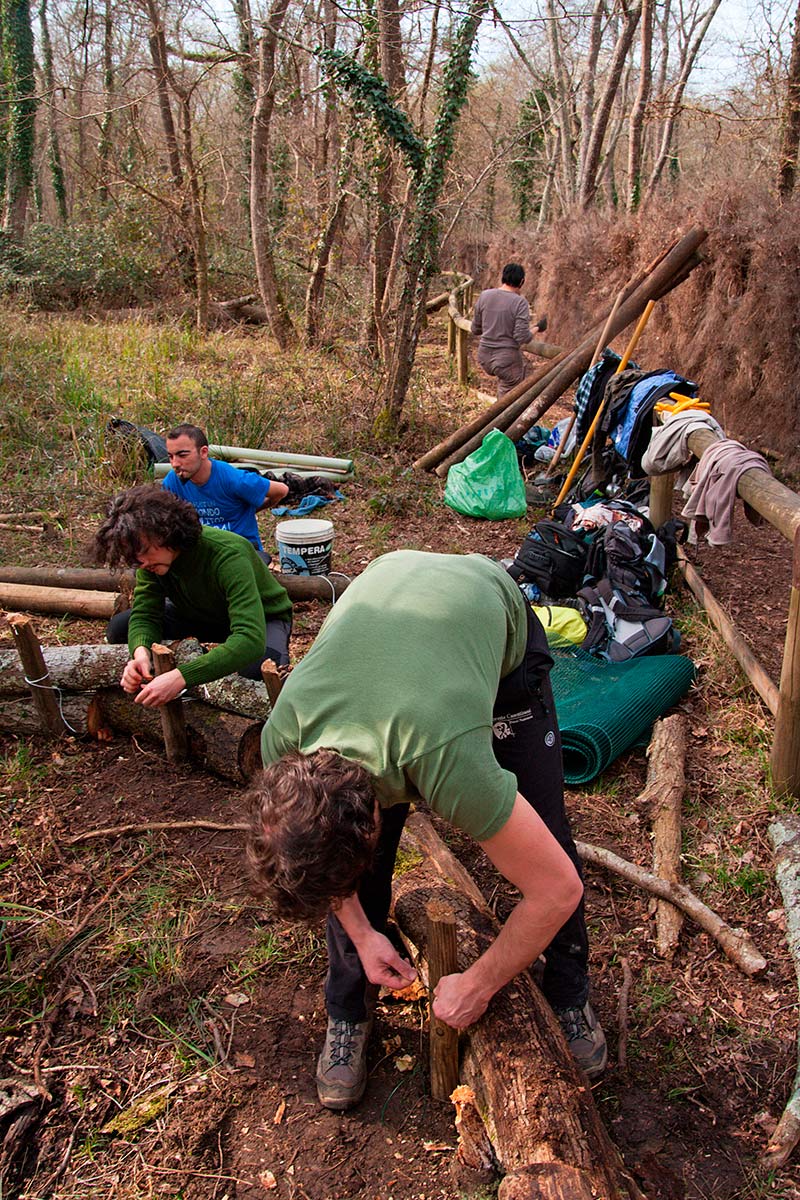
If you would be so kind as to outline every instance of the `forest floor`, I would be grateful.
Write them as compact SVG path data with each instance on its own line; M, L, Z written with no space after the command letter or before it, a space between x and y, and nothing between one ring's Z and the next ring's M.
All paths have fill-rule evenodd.
M169 767L155 748L121 736L109 743L69 740L55 747L2 735L0 866L4 885L0 913L6 971L0 983L0 1129L3 1196L29 1200L159 1196L200 1200L246 1200L266 1196L302 1200L450 1200L459 1194L449 1171L456 1141L450 1107L427 1096L425 1000L380 1001L366 1099L354 1112L339 1115L318 1108L312 1074L325 1023L322 993L326 957L322 931L281 922L248 897L239 832L186 830L74 842L77 836L115 823L207 819L233 825L243 820L243 790L191 766ZM791 1089L797 1054L797 989L766 832L777 806L765 781L773 721L688 595L678 588L667 599L699 678L681 706L689 725L683 859L687 882L731 924L747 928L769 964L759 979L746 978L705 934L687 922L671 963L656 956L653 907L646 895L593 867L586 869L594 1005L609 1037L610 1067L593 1091L600 1115L648 1200L800 1199L800 1167L793 1162L773 1177L758 1162ZM358 474L327 513L335 525L334 568L355 576L377 554L400 547L511 556L532 521L473 521L442 506L440 482L404 473L415 455L455 427L475 403L448 381L438 344L422 347L421 365L433 379L430 424L417 422L413 443L382 455L355 455ZM767 530L750 527L738 511L732 548L690 553L777 681L780 666L790 574L788 549ZM568 790L567 800L576 835L647 867L652 860L648 815L635 803L647 775L645 751L628 751L588 788ZM106 475L89 484L77 472L57 487L65 534L53 542L24 532L6 534L3 559L9 563L73 565L114 481ZM502 918L514 899L467 838L447 835ZM35 617L36 630L44 644L101 641L103 623ZM311 602L295 609L294 661L310 644L328 608ZM45 494L5 478L0 511L22 514ZM285 449L323 453L293 432L273 439ZM627 1008L618 1010L626 965L633 978ZM262 535L272 545L272 517L262 517ZM617 1059L621 1038L628 1044L625 1065ZM21 1113L31 1118L26 1129L12 1123ZM12 1112L25 1093L35 1100ZM0 648L12 644L0 628Z

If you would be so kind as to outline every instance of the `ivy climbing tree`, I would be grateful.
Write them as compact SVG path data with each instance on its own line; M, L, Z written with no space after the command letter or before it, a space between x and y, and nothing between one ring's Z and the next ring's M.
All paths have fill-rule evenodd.
M481 21L489 7L488 0L470 0L453 36L442 80L431 137L424 139L415 132L408 117L393 102L386 81L340 51L321 51L323 65L339 86L348 90L354 99L375 122L382 135L399 149L408 167L411 183L407 204L408 240L403 258L404 274L378 423L378 433L394 431L400 423L424 315L428 283L438 268L439 206L448 161L453 153L456 127L467 98L471 58Z
M35 120L37 104L34 71L33 35L29 0L0 0L0 31L2 48L3 88L8 112L3 150L3 229L15 240L21 240L24 233L28 203L34 177Z

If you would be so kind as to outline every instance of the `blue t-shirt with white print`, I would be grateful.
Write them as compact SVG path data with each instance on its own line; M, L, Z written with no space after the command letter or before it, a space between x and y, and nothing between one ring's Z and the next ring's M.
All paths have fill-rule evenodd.
M203 525L231 531L246 538L259 550L263 550L256 519L256 510L262 506L269 492L270 481L261 477L257 472L239 469L221 460L211 459L211 474L206 483L198 486L191 481L182 482L172 469L163 480L163 487L194 506Z

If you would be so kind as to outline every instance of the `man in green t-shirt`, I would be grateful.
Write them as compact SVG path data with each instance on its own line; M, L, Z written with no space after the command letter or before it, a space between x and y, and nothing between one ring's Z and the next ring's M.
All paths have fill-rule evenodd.
M291 627L291 600L249 541L235 533L202 525L194 506L155 485L144 485L124 491L112 501L107 518L95 536L95 559L112 565L138 566L132 608L113 617L106 631L107 641L117 644L127 642L131 656L122 675L121 687L145 707L159 707L175 698L186 688L236 673L261 680L260 665L268 657L280 664L288 664L288 643ZM206 654L154 678L150 656L152 644L188 636L218 644Z
M552 663L544 634L509 574L489 558L399 551L374 561L332 609L310 651L289 677L261 736L265 771L254 792L249 857L255 881L284 915L313 919L328 910L327 1038L316 1070L320 1102L333 1109L347 1109L363 1096L374 985L404 988L415 973L383 933L389 908L394 860L410 801L422 797L433 811L476 839L500 872L523 894L494 943L466 971L443 978L435 988L435 1015L455 1027L467 1027L481 1016L494 993L545 952L543 992L559 1017L575 1057L591 1075L606 1066L605 1039L588 1002L588 949L579 861L564 809L561 746L548 676Z

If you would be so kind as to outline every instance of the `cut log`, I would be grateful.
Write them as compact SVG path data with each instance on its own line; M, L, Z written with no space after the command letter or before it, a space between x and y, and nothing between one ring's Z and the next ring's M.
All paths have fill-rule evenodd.
M115 596L108 592L32 586L17 584L0 583L0 606L15 611L109 619L115 612Z
M238 781L249 781L261 766L260 739L263 722L220 711L206 705L183 700L188 735L189 752L192 759L218 775ZM117 732L131 734L163 747L159 710L142 708L119 689L105 689L96 693L90 716Z
M769 825L768 834L775 855L776 877L781 892L786 920L786 935L797 978L800 986L800 814L785 813ZM800 1140L800 1025L797 1037L797 1065L791 1094L763 1157L765 1168L775 1170L786 1163Z
M493 998L486 1015L465 1033L460 1079L473 1091L499 1166L505 1173L539 1163L565 1162L584 1173L595 1194L613 1200L635 1195L616 1151L599 1120L586 1079L573 1062L556 1019L528 974L524 972ZM394 913L402 930L425 959L427 954L425 908L428 899L439 899L452 906L457 918L459 970L473 962L496 936L497 923L483 900L478 906L454 885L453 858L422 815L412 814L403 837L411 859L420 859L395 878ZM424 825L429 826L418 841L415 833Z
M23 694L10 697L0 697L0 729L21 736L34 736L42 734L42 723L32 697ZM59 702L59 711L62 721L61 732L83 737L89 732L88 719L92 704L94 693L85 692L77 695L61 695Z
M596 1200L596 1195L591 1186L591 1179L585 1172L563 1163L552 1162L535 1166L507 1175L500 1184L497 1195L499 1200Z
M271 706L267 690L264 683L234 675L197 686L186 694L214 707L249 718L265 721L271 713Z
M18 567L0 567L0 584L26 585L37 588L50 587L78 591L119 592L123 597L131 594L134 578L133 572L128 571L119 573L103 570L75 568L38 567L34 568ZM275 573L275 577L293 601L317 600L329 603L338 598L346 589L350 581L346 575L333 573L329 576L298 576Z
M681 883L682 805L685 788L686 725L682 714L674 714L655 723L648 751L648 770L645 788L636 802L651 808L653 828L653 874L675 883ZM657 954L671 960L677 947L683 920L680 910L668 902L658 899L656 910Z

